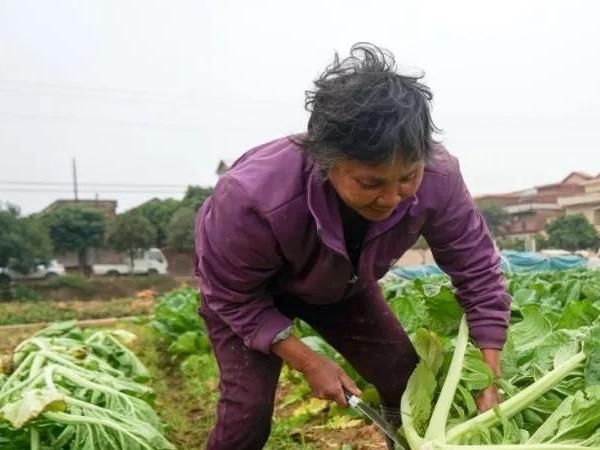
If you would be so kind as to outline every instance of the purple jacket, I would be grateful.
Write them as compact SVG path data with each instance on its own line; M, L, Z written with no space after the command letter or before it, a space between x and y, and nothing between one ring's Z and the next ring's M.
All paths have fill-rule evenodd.
M471 336L480 348L502 348L506 338L510 301L499 267L499 258L484 221L474 205L461 176L458 161L439 145L431 162L426 166L422 183L416 195L403 201L388 219L371 224L365 237L356 276L347 254L335 192L330 184L321 180L318 165L285 137L249 150L218 181L212 196L200 208L196 222L196 271L204 305L225 321L249 348L268 353L273 338L292 323L274 306L273 295L292 295L314 304L334 303L354 295L365 295L399 257L412 246L421 234L427 239L437 263L451 278L459 299L466 312Z

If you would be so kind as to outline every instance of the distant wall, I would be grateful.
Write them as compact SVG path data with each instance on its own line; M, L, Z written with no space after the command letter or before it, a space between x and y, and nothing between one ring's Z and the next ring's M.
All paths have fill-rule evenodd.
M180 277L189 277L193 276L193 253L184 253L174 252L168 249L162 249L167 259L169 267L168 268L169 274ZM411 267L426 264L431 264L435 263L430 249L424 250L410 249L396 262L395 267Z
M435 264L432 253L429 249L423 250L414 249L410 249L396 262L395 267L412 267L427 264Z
M185 253L175 252L166 248L161 249L167 260L168 264L168 270L169 274L176 276L185 277L193 276L194 267L193 266L193 252L183 252Z
M127 255L108 249L100 249L92 248L88 250L88 264L122 264L127 262ZM73 252L63 254L56 254L55 259L60 263L64 265L67 269L78 267L78 259L77 254Z

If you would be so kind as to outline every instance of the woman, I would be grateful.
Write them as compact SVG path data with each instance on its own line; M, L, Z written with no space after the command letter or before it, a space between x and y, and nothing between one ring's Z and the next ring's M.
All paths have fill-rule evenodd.
M293 317L304 320L345 357L362 376L379 390L385 415L398 426L399 401L418 358L408 338L384 300L377 281L422 234L428 242L439 266L450 276L467 315L471 336L495 374L500 377L499 353L505 340L510 301L499 268L499 259L487 229L464 184L456 159L431 137L435 129L430 114L431 93L416 77L397 75L392 55L369 44L354 45L350 57L340 61L337 56L307 94L306 107L311 113L306 134L276 140L247 151L219 181L214 192L198 213L196 232L196 271L202 296L201 314L205 319L220 370L220 397L216 424L209 437L208 450L259 450L268 439L278 378L283 361L303 373L315 396L345 404L343 388L360 395L354 383L336 363L314 352L290 333ZM479 410L489 409L500 399L493 386L478 397Z

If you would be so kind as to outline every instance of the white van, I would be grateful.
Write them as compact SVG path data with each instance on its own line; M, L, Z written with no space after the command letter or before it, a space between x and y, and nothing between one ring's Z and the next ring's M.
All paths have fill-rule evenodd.
M5 281L36 280L48 279L57 276L61 276L65 275L65 269L63 265L54 260L50 260L48 263L41 262L37 263L28 274L18 272L9 268L4 268L0 267L0 277Z
M117 264L92 264L92 273L96 275L101 275L114 276L135 274L140 275L168 274L168 264L166 258L160 249L156 248L151 248L146 250L140 249L135 252L132 267L130 257L124 254L123 261Z

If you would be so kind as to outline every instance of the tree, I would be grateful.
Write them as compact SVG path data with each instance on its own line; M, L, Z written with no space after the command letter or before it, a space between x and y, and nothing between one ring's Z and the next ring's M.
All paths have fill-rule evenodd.
M479 208L493 237L502 237L505 235L511 220L510 214L497 204L493 203L488 203L480 206Z
M156 231L155 241L152 245L159 248L165 246L167 239L167 228L174 214L181 207L181 202L174 199L165 199L163 200L155 198L131 210L132 213L139 213L147 219L154 227Z
M502 250L508 250L525 251L525 242L523 239L513 238L501 238L497 240L498 247Z
M211 195L213 191L213 187L188 186L186 193L182 201L182 206L192 208L195 212L199 209L207 198Z
M192 207L183 207L176 212L168 226L168 246L174 250L182 252L192 251L194 248L194 236L195 232L194 227L196 212Z
M594 226L589 222L583 214L574 214L572 215L564 215L548 223L545 228L548 235L548 244L550 247L559 248L571 251L583 249L597 249L600 244L600 238L598 233Z
M127 253L130 259L130 267L132 271L135 256L135 252L139 249L146 249L152 247L156 240L156 230L152 223L138 211L132 211L119 215L111 225L108 235L108 244L117 251Z
M99 210L94 208L83 206L73 205L63 207L49 213L44 219L48 225L50 236L55 249L60 253L73 252L77 253L78 261L78 266L81 271L85 272L88 265L88 249L103 246L106 224L106 220L104 214Z
M48 232L39 220L31 217L26 218L20 217L20 211L15 205L10 205L6 208L0 208L0 267L9 267L19 272L26 273L30 272L38 262L46 262L51 258L52 252L52 244Z

